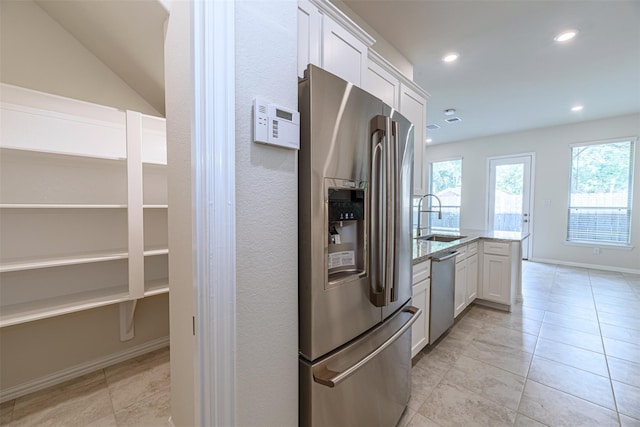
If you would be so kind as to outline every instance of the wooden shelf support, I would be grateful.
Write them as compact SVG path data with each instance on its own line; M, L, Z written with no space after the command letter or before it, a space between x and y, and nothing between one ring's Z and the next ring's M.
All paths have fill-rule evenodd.
M130 340L134 338L134 316L137 303L137 299L126 301L119 303L120 317L120 341L125 341Z

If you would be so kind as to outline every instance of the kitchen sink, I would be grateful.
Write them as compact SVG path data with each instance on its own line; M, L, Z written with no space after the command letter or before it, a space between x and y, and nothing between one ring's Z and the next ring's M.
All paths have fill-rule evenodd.
M419 237L420 240L434 241L441 242L452 242L466 237L467 236L462 236L442 235L433 234L425 236Z

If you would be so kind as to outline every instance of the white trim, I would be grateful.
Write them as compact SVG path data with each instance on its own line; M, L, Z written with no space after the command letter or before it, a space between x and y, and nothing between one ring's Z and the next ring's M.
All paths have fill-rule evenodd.
M618 272L623 273L636 274L640 274L640 269L635 269L602 265L593 264L589 263L584 263L565 261L549 259L539 258L531 258L527 261L536 262L557 265L561 265L582 268L594 270L600 270Z
M442 162L458 160L463 160L464 158L465 157L461 156L457 155L459 156L449 156L447 157L430 160L429 159L429 163L430 165L437 162Z
M0 389L0 402L5 402L76 378L116 364L142 355L158 349L169 346L169 337L167 336L153 340L101 358L79 364L12 387Z
M197 425L216 426L236 426L236 375L235 352L236 317L235 204L235 6L233 1L200 1L193 2L193 63L194 70L192 163L193 167L192 186L195 218L193 231L194 251L194 304L196 316L195 416Z
M582 142L577 142L569 144L570 149L571 148L585 146L607 144L619 142L625 142L629 141L633 142L637 142L638 138L637 136L631 136L627 137L615 138L603 140L598 140Z
M609 249L629 251L634 249L634 246L627 244L619 244L607 242L589 241L569 241L565 240L560 242L567 246L573 246L595 248L605 248Z

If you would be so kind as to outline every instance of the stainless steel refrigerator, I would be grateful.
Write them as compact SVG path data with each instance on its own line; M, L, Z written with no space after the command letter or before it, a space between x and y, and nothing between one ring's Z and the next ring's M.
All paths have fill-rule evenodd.
M411 201L413 172L413 125L395 110L367 92L311 64L299 84L299 100L301 136L299 163L299 352L300 426L395 426L410 398L410 368L411 326L421 312L410 305L412 273Z

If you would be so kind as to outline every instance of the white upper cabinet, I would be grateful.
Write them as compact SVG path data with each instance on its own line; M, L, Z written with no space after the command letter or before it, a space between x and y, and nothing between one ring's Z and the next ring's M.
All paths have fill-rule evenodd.
M324 69L352 83L357 86L362 87L362 81L367 69L367 53L368 47L347 30L329 17L325 16L323 19L322 32L322 61Z
M426 171L424 158L426 125L426 101L429 95L376 52L370 49L375 40L332 4L325 0L298 0L298 76L302 78L309 63L313 64L334 74L373 94L398 111L414 124L414 195L426 195Z
M298 76L303 77L307 64L314 64L362 88L363 80L367 70L368 48L376 41L365 32L331 3L320 0L299 0L298 5Z
M321 67L320 55L321 41L321 24L322 16L316 7L306 0L298 0L298 55L297 59L298 69L298 77L304 77L304 72L308 64L312 64Z
M426 93L420 93L414 88L405 83L401 83L400 88L400 100L399 111L414 124L414 186L413 195L422 195L426 194L425 178L425 161L424 156L426 116L426 101L427 97Z
M397 109L399 105L400 91L400 80L398 76L387 62L378 54L371 49L368 56L369 60L367 65L367 69L363 83L363 88L380 99L387 104Z

